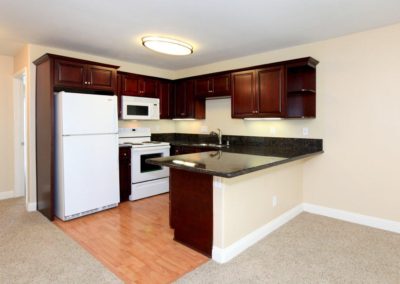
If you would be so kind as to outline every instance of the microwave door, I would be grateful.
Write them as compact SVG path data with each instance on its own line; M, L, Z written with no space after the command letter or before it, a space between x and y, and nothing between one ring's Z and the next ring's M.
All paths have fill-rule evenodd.
M149 105L147 105L143 104L143 105L138 104L132 105L134 104L127 104L126 107L126 112L128 119L129 117L136 118L136 119L139 118L145 119L149 117L150 111Z

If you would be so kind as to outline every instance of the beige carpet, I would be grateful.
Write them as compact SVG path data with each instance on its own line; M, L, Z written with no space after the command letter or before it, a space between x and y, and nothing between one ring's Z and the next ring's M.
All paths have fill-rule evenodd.
M104 266L40 214L36 212L32 213L27 213L24 208L24 200L20 198L0 201L0 283L121 283L116 276L105 268Z
M220 265L212 261L207 263L181 278L177 283L321 283L400 283L400 235L306 213L303 213L293 220L261 241L251 248L226 264Z

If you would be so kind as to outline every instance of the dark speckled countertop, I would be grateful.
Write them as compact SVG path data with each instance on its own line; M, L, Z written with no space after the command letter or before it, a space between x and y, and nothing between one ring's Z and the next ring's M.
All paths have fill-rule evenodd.
M195 172L230 178L304 158L323 153L322 143L321 139L276 138L260 137L230 136L225 136L224 141L229 140L234 142L235 144L219 149L211 149L207 152L188 154L159 158L154 158L146 160L147 163ZM152 138L153 140L166 141L176 146L186 146L201 147L198 143L208 142L205 137L191 135L175 134L158 134L157 139Z

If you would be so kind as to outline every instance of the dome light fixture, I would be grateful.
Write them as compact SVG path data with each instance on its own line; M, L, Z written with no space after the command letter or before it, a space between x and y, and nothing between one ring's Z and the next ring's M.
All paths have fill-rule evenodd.
M193 53L193 47L189 44L184 42L169 38L163 37L148 36L142 38L142 45L154 51L165 54L172 55L178 55L180 56L185 55L189 55Z

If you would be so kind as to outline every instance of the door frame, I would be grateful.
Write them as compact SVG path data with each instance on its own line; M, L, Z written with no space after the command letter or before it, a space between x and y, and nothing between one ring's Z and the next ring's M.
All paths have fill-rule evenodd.
M28 125L28 106L27 102L28 94L27 82L26 80L23 93L23 97L21 97L21 90L23 77L27 80L27 68L25 67L13 74L13 101L14 123L14 196L16 197L25 196L25 203L28 204L28 159L27 145L28 143L27 129ZM20 147L21 142L20 131L21 127L24 127L23 137L24 141L24 147ZM21 104L23 107L24 100L25 98L25 109L21 110L24 114L21 122L20 110ZM23 152L21 154L21 148Z

